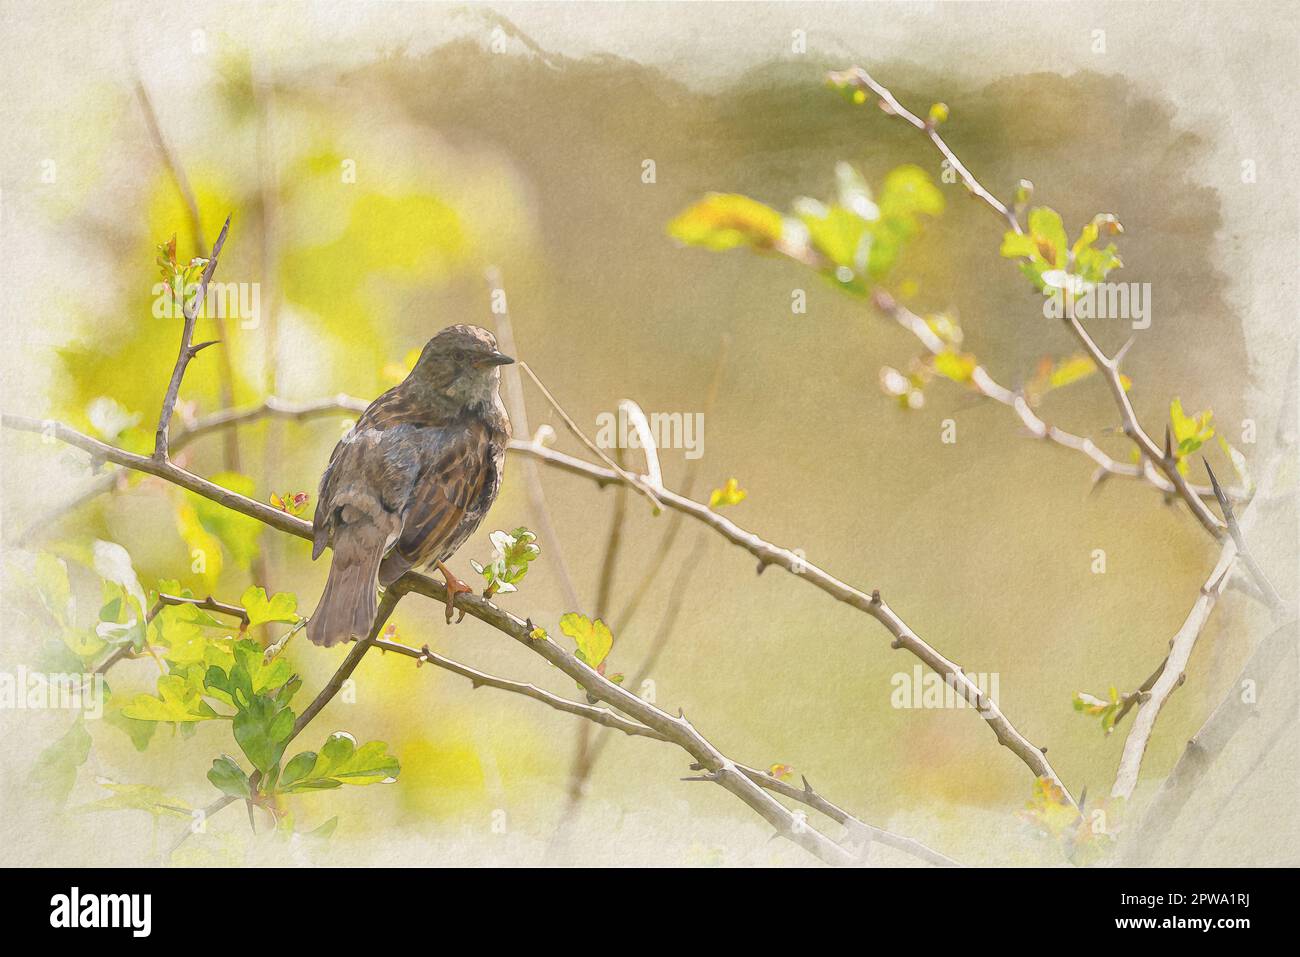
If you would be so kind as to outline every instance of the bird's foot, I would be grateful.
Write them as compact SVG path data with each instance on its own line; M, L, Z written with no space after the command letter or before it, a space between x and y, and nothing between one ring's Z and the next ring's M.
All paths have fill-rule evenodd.
M445 580L447 595L445 612L447 624L452 623L453 614L456 610L454 603L457 594L472 594L474 589L458 578L443 563L439 562L435 565L443 575ZM465 615L465 610L460 608L456 623L460 623Z

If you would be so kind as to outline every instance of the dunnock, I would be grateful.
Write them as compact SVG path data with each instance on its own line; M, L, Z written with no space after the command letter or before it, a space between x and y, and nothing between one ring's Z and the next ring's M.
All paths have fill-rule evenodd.
M500 366L515 361L499 352L492 333L472 325L454 325L441 330L425 347L406 380L374 400L335 448L322 478L313 523L313 560L330 544L334 553L326 587L306 629L311 642L325 646L368 635L376 616L376 584L387 587L409 569L435 565L448 581L447 617L450 622L455 593L472 591L443 565L477 528L498 495L510 425L499 395Z

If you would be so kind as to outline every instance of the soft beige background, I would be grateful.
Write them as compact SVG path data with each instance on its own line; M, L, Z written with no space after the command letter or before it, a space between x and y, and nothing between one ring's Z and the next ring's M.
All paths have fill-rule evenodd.
M257 119L222 107L222 61L240 57L271 93L280 188L292 191L291 162L309 145L358 158L359 184L435 189L472 221L474 254L441 264L412 289L371 288L365 325L317 336L332 303L285 304L281 325L283 392L293 398L384 389L380 370L448 321L488 321L480 265L504 268L521 352L585 425L626 395L653 411L699 410L723 334L733 339L718 404L707 425L701 484L738 477L751 496L731 517L864 589L878 587L920 635L972 671L999 671L1002 706L1076 791L1108 792L1122 743L1069 709L1073 691L1135 686L1158 660L1215 559L1202 531L1148 488L1115 480L1090 497L1086 459L1022 439L1009 412L935 383L924 410L904 415L875 386L880 365L905 366L914 341L789 263L675 248L662 231L673 214L707 190L744 192L784 209L796 195L828 196L837 159L855 161L873 183L904 161L939 171L922 138L896 121L850 108L820 86L824 68L862 63L917 111L942 98L952 109L949 140L988 188L1004 196L1021 176L1075 228L1099 210L1125 221L1123 279L1153 283L1155 318L1129 355L1138 410L1155 432L1172 394L1193 410L1209 407L1234 442L1246 417L1259 421L1260 444L1244 449L1257 467L1267 455L1295 342L1295 20L1285 5L854 4L188 5L3 4L0 173L4 410L44 416L70 408L54 349L69 345L92 359L103 340L135 330L164 183L130 87L136 62L176 152L199 184L222 198L251 196L260 177ZM756 579L748 556L687 525L673 559L704 549L683 617L655 675L659 703L684 710L718 746L750 764L791 763L837 803L973 864L1059 862L1012 814L1028 798L1031 776L969 713L890 709L890 676L911 667L874 623L776 570ZM356 705L334 704L315 727L387 739L406 766L399 784L301 801L305 825L341 814L332 852L354 862L806 863L721 789L679 783L686 763L670 746L613 739L579 816L553 845L576 723L539 705L391 659L364 665ZM1012 266L997 257L997 222L952 186L948 211L912 248L901 274L918 282L915 308L958 310L972 350L1006 383L1025 379L1041 356L1071 351ZM1161 860L1176 863L1293 864L1300 860L1294 734L1257 763L1260 744L1295 707L1294 681L1282 681L1187 810ZM66 726L66 715L8 716L0 750L7 857L22 863L133 863L150 858L151 833L144 815L54 815L23 800L22 779L35 754ZM1235 592L1219 608L1151 744L1138 801L1164 776L1268 624ZM202 771L228 744L217 727L136 754L112 728L95 728L96 747L72 805L98 797L92 777L160 784L196 805L212 797ZM145 490L77 514L58 531L67 538L110 537L129 547L146 577L176 573L170 510ZM6 541L85 480L79 458L6 433L3 517ZM545 486L583 601L593 599L613 493L548 473ZM572 692L530 656L473 622L448 632L437 614L402 610L403 636L488 670ZM291 455L250 464L260 492L313 487L337 429L333 421L282 433ZM294 292L293 266L263 274L254 211L240 205L221 274ZM164 333L147 377L98 365L96 388L154 416L175 343ZM1117 423L1104 389L1092 381L1050 398L1042 412L1060 425L1100 436ZM1296 512L1273 508L1254 545L1284 595L1295 596ZM240 813L186 849L189 862L275 859L284 850L248 842ZM299 547L267 538L276 587L298 589L309 609L324 576ZM566 607L546 556L509 607L552 625ZM637 506L616 582L624 596L645 566L663 527ZM339 230L324 199L312 218L286 212L278 227L284 247L326 244ZM231 337L244 402L256 399L268 344L261 330ZM618 638L613 664L632 672L658 625L658 601ZM488 524L533 524L516 468ZM312 690L329 675L335 657L300 646L294 658ZM13 668L40 637L12 629L0 639L0 663ZM189 394L212 408L211 351L197 361ZM789 315L790 289L808 290L809 315ZM218 469L215 444L195 451L196 470ZM939 422L957 419L959 443L940 445ZM1108 574L1088 573L1093 548L1107 549ZM668 482L680 480L681 453L665 452ZM1128 336L1113 325L1097 332L1111 350ZM44 159L57 160L58 184L39 182ZM658 183L639 182L644 158L656 159ZM6 569L21 570L31 557L7 547ZM793 30L806 31L808 54L789 53ZM233 570L223 591L237 596L248 580ZM1241 183L1242 161L1255 161L1258 183ZM489 829L497 809L508 812L507 834ZM494 27L508 39L506 53L490 52ZM226 209L204 209L210 236ZM481 534L459 560L487 551ZM533 422L552 419L533 395Z

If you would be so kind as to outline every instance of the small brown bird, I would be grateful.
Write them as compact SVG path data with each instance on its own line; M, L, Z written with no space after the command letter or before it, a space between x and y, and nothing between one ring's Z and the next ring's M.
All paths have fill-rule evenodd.
M441 330L426 345L406 380L374 400L335 448L322 478L313 523L313 560L330 544L334 553L326 587L306 629L311 642L325 646L369 635L377 612L376 585L387 586L410 569L436 565L447 581L447 618L450 622L455 594L473 590L453 575L444 564L478 527L498 494L511 427L499 395L500 366L515 361L499 352L492 333L471 325L454 325Z

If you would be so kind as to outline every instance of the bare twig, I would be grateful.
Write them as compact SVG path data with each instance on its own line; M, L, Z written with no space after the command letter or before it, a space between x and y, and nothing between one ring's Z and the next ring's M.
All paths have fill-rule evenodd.
M869 595L841 581L792 551L767 541L737 525L706 506L661 487L656 494L665 506L696 519L758 559L761 567L772 565L780 567L836 599L874 618L884 626L893 638L891 647L907 650L932 669L981 715L1000 742L1014 753L1039 777L1045 777L1061 789L1073 808L1075 802L1045 756L1045 751L1032 744L1006 717L995 702L981 691L960 666L948 659L920 638L875 591ZM510 443L512 451L537 458L561 469L605 485L624 480L619 474L554 450L518 441Z
M403 594L402 590L391 588L385 591L380 601L372 628L366 638L355 642L345 659L326 685L297 718L288 740L298 735L338 692L376 640Z
M1163 673L1168 661L1167 656L1135 691L1125 694L1120 708L1116 713L1112 727L1117 727L1123 719L1135 705L1146 702L1149 698L1151 689Z
M210 596L203 598L184 597L161 593L147 617L151 621L164 606L174 606L189 605L200 609L219 613L237 618L246 626L249 619L247 611L241 606L231 604L218 601Z
M1194 735L1144 812L1140 822L1125 842L1124 859L1127 864L1146 863L1160 844L1192 795L1196 794L1205 775L1219 754L1256 713L1255 706L1243 698L1242 689L1246 682L1253 683L1257 696L1272 682L1285 681L1284 664L1296 652L1297 620L1293 619L1276 629L1261 641L1222 700Z
M527 461L523 463L525 477L525 487L532 515L542 541L546 543L549 567L555 568L561 589L570 609L578 611L582 606L565 558L561 541L548 508L540 474L535 462ZM514 431L521 436L531 436L522 381L517 364L510 364L502 368L507 410ZM519 357L508 308L503 301L501 310L494 310L497 336L502 351L511 356ZM491 293L505 294L500 273L496 267L489 267L486 277Z
M169 427L186 367L195 354L209 343L193 345L192 338L198 314L203 304L208 284L216 268L219 256L229 230L230 220L228 215L201 275L194 298L183 307L184 320L178 356L162 405L155 436L154 458L159 462L167 462L169 453Z
M1239 557L1238 545L1230 534L1224 541L1214 568L1201 588L1198 598L1171 642L1168 655L1133 721L1122 755L1111 794L1115 798L1129 799L1135 789L1144 755L1158 715L1170 696L1184 681L1187 663L1218 599L1225 589ZM1279 459L1275 457L1262 478L1255 498L1246 507L1243 513L1239 535L1253 523L1258 513L1256 504L1266 498L1273 481Z
M831 73L831 79L836 82L850 84L857 88L870 91L880 98L884 112L898 116L925 134L944 157L972 194L985 202L1018 234L1023 231L1012 208L1007 206L981 185L958 158L938 132L934 124L923 120L903 107L889 90L877 82L861 67L853 67L844 71Z
M372 644L383 652L391 652L413 658L420 664L428 663L468 679L474 688L489 687L512 692L540 702L556 710L585 718L589 721L631 736L642 736L661 741L668 741L664 735L640 723L608 709L569 700L528 683L518 682L488 674L434 652L426 645L419 649L386 639L378 639Z
M135 88L154 145L181 199L190 222L193 241L198 255L203 256L207 247L196 197L182 165L178 162L161 129L152 100L142 80L137 78ZM234 376L224 319L216 309L211 317L218 340L225 346L218 357L220 399L223 408L234 406ZM236 472L241 468L237 433L232 429L224 437L225 468ZM211 258L215 261L217 251L221 238L213 249ZM200 288L200 299L206 291L206 281Z
M525 362L519 361L519 366L526 372L573 434L613 471L619 478L646 497L653 507L655 514L662 512L662 506L657 496L657 490L651 488L646 480L630 474L621 467L592 441L560 405L552 394Z
M1202 461L1209 477L1217 500L1223 513L1228 532L1237 548L1239 559L1247 568L1250 575L1265 602L1276 614L1283 613L1286 608L1286 604L1257 563L1247 545L1244 534L1234 512L1231 500L1221 486L1208 461L1203 456Z

